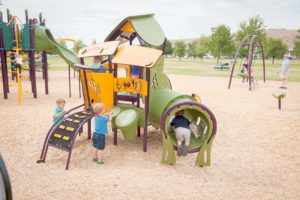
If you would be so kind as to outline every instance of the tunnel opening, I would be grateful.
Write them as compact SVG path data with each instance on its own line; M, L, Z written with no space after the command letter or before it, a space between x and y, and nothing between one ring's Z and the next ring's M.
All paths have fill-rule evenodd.
M191 135L189 149L190 153L199 151L204 142L208 142L216 132L216 121L214 115L210 111L210 110L203 105L199 103L195 102L181 102L183 103L178 103L172 106L166 111L164 113L161 123L161 127L163 130L166 137L170 137L172 143L175 149L177 149L177 142L174 129L172 128L170 124L175 115L175 113L181 110L184 110L184 116L197 128L197 132L201 135L197 139L192 133Z

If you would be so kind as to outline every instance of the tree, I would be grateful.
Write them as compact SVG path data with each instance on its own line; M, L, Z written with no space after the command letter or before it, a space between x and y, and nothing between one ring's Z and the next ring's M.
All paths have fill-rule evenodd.
M183 40L179 40L175 42L174 45L174 54L179 57L179 61L181 61L181 57L183 57L185 55L186 51L186 45L184 41Z
M217 63L219 63L219 58L220 60L221 56L228 56L232 54L234 50L235 47L231 37L230 28L226 25L222 24L214 28L212 28L211 40L210 45L210 49L212 53L216 58L217 56Z
M239 29L237 32L237 39L240 43L244 37L248 35L256 35L260 37L261 41L265 41L266 36L265 29L266 25L265 27L264 19L262 18L258 15L251 17L247 20L249 21L242 21L239 25Z
M298 31L298 35L297 35L294 43L294 47L292 53L294 56L300 57L300 28Z
M82 40L77 40L75 44L74 50L77 54L79 50L85 47L86 47L86 46Z
M193 41L187 45L188 49L187 50L188 56L189 56L193 57L194 61L196 56L197 58L197 51L199 44L199 42L195 40Z
M197 45L196 53L197 57L200 57L202 62L203 57L209 52L209 50L211 39L209 36L203 36L205 35L201 36L198 42L198 47Z
M166 41L165 52L164 51L165 55L172 55L173 54L173 50L172 43L168 40Z
M276 58L282 58L285 53L286 53L288 49L287 44L286 44L282 41L283 40L279 38L275 38L269 37L271 38L267 38L266 47L266 53L267 57L271 57L272 59L272 64L274 64L275 57Z

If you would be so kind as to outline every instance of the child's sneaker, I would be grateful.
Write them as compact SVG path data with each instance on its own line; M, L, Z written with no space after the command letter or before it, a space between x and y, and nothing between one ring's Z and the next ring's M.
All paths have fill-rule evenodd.
M182 148L182 156L186 156L188 153L188 146L184 145L183 144L181 150Z
M97 162L99 160L97 158L93 158L92 160L93 162Z
M96 161L97 164L104 164L104 161L102 160L98 161L100 160Z
M182 145L180 146L178 146L177 151L177 155L178 157L182 156L183 152L183 150Z

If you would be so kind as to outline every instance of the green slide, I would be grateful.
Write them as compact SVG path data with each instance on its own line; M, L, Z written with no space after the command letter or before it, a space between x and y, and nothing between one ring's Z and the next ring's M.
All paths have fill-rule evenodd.
M41 26L36 25L34 26L35 32L35 46L36 50L41 51L45 51L55 53L62 57L65 61L66 63L72 67L74 67L74 64L79 63L80 63L80 59L78 58L77 58L76 54L67 48L58 43L54 38L48 28Z

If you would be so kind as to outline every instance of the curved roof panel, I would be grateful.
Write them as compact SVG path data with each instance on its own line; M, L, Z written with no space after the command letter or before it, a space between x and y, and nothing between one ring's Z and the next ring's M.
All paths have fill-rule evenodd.
M159 46L163 44L165 37L164 33L162 29L154 17L154 14L148 14L146 15L130 16L124 19L108 36L105 40L106 41L112 41L117 39L123 33L129 32L131 33L133 32L137 34L142 40L151 45L155 46Z

